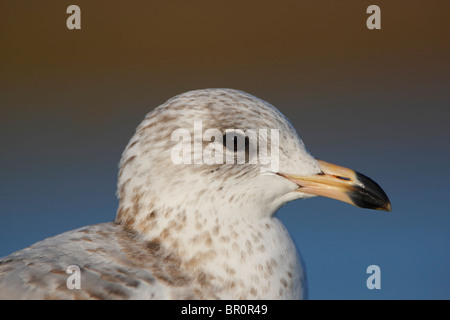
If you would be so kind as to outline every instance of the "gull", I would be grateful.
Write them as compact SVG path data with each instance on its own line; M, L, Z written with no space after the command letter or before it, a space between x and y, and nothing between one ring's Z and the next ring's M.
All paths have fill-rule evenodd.
M146 115L123 152L119 167L117 196L119 203L115 221L83 227L54 236L0 259L0 298L6 299L305 299L304 287L306 280L297 249L286 228L276 216L277 210L289 201L317 196L329 197L364 208L391 211L390 201L379 185L369 178L352 170L317 159L310 155L289 120L271 104L245 92L232 89L205 89L191 91L175 96ZM264 148L276 164L255 160ZM244 163L221 161L226 155L235 160L244 154ZM182 141L174 133L181 129L188 140ZM200 136L194 129L200 122L203 127ZM213 156L213 161L206 161L208 154ZM268 133L252 136L252 132Z

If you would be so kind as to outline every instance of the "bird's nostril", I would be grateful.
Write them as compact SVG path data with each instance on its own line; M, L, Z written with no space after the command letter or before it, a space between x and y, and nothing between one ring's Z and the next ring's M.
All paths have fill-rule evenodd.
M342 180L351 181L351 179L347 177L339 176L334 176L337 178Z

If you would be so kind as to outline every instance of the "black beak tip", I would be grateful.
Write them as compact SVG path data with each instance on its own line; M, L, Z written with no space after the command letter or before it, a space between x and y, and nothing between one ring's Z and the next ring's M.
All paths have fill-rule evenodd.
M391 203L388 197L382 188L374 181L368 177L360 173L356 173L356 179L360 182L362 186L358 185L353 188L348 194L351 199L356 206L369 209L385 211L390 212L392 211Z
M378 210L389 212L392 212L392 210L391 204L388 199L388 202L382 207L378 208Z

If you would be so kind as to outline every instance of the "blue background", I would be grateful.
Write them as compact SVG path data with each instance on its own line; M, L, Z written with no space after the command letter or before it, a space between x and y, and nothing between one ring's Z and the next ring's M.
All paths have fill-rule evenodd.
M117 204L115 194L119 159L125 146L146 113L172 96L188 90L209 87L230 87L246 91L268 101L278 108L292 121L310 152L318 158L362 172L379 183L390 197L393 209L390 213L360 209L344 203L319 197L291 202L277 213L290 231L301 253L308 274L309 299L450 299L450 177L449 162L450 50L448 21L449 3L430 1L420 7L419 2L411 1L408 6L379 1L383 16L382 30L368 31L365 27L365 9L371 2L350 1L345 5L284 2L276 6L263 1L256 9L249 4L239 6L232 2L219 10L210 4L157 5L142 1L108 6L78 1L83 13L83 29L74 33L65 29L65 3L45 0L42 4L2 2L0 9L0 36L4 40L0 54L0 147L0 257L53 235L85 225L114 220ZM366 268L374 264L381 268L381 290L368 290Z

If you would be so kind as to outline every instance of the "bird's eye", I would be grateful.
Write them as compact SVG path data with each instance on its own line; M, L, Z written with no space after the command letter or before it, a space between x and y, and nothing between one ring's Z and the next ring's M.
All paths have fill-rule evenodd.
M245 136L237 133L233 133L231 134L224 134L222 143L227 149L233 151L233 152L244 151L248 154L249 146L250 142L248 136Z

